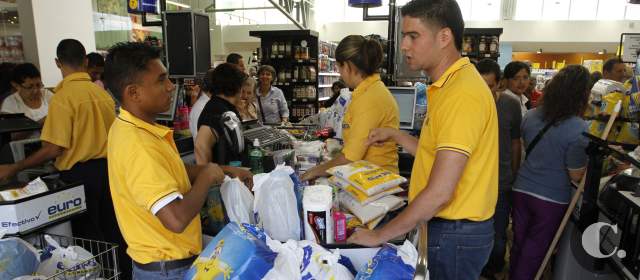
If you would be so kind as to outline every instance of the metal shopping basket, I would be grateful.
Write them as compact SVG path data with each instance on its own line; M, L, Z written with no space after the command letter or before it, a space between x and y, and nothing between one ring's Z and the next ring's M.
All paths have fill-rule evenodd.
M93 240L55 235L40 233L27 240L38 249L45 249L48 244L45 239L45 235L49 235L63 247L74 246L79 246L90 252L93 256L91 258L81 260L78 264L73 267L60 272L45 279L65 280L70 279L98 279L103 280L119 279L121 273L118 268L117 252L118 246L117 244ZM73 270L95 262L99 265L100 269L97 275L89 277L79 275Z

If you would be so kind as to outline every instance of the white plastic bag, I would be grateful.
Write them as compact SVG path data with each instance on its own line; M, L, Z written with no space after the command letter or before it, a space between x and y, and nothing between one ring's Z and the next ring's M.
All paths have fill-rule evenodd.
M0 279L11 279L22 276L33 274L38 267L39 263L37 251L32 245L19 238L10 238L2 239L4 232L0 232Z
M350 280L354 277L350 271L343 265L339 261L341 257L338 248L333 252L329 251L317 244L313 242L305 240L301 241L290 240L283 244L277 241L267 239L267 244L271 250L278 253L273 268L262 280L289 279L344 280Z
M290 167L279 166L266 176L254 176L254 191L255 195L254 204L254 214L256 219L256 223L262 227L269 236L276 240L284 241L291 239L298 240L300 237L300 219L298 213L297 202L294 190L294 185L289 172Z
M255 224L255 220L253 216L253 212L254 196L240 179L226 177L220 191L225 207L227 215L230 221L240 224L244 223Z
M92 254L83 248L78 246L70 246L64 248L55 240L50 235L45 235L45 239L49 245L43 252L41 256L41 262L37 272L40 275L44 275L49 277L61 272L66 271L63 277L66 279L93 279L100 276L101 266L96 260Z

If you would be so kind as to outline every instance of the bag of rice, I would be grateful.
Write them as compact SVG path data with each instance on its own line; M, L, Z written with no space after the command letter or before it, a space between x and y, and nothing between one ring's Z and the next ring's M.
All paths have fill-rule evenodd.
M327 173L346 181L356 188L363 192L368 196L372 196L395 187L407 181L405 178L392 172L366 161L357 161L349 164L330 168Z
M394 187L390 189L381 192L372 196L369 196L364 192L353 186L344 180L333 176L328 179L329 184L333 186L339 187L356 200L362 205L366 205L383 197L401 192L404 190L400 187Z

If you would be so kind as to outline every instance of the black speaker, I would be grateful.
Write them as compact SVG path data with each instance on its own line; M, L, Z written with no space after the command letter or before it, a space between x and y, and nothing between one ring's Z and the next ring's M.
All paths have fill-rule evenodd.
M163 25L166 61L170 77L180 78L181 77L195 77L204 75L211 65L209 21L208 15L189 11L169 11L163 13Z

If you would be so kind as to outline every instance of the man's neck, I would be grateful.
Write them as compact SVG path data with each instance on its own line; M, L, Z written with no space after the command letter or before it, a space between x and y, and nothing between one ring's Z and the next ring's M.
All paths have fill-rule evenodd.
M63 79L70 75L74 73L81 72L85 72L85 70L81 68L73 68L65 66L64 65L61 69L61 74L62 72Z
M227 101L235 106L239 103L239 98L235 97L229 97L221 94L216 96Z
M430 69L423 69L428 74L432 81L438 81L447 70L457 61L461 58L461 54L457 51L451 51L445 54L439 62L434 68Z
M145 112L136 107L131 107L127 106L124 104L122 104L122 108L127 111L132 115L142 120L143 121L153 125L154 124L155 124L156 115L155 113L151 113Z

